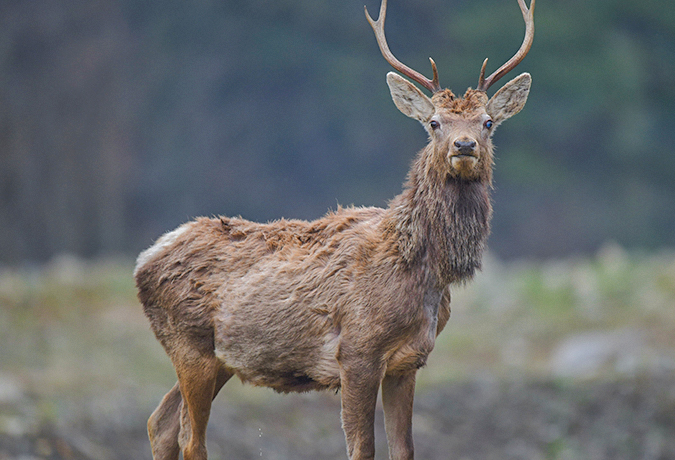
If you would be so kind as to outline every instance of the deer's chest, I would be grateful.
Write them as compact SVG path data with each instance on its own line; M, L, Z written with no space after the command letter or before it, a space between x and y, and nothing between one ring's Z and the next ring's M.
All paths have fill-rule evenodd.
M438 329L439 310L442 302L442 291L430 288L425 292L422 303L422 312L417 323L403 339L397 348L395 348L387 361L387 374L398 373L404 373L414 371L426 365L427 359L434 347Z

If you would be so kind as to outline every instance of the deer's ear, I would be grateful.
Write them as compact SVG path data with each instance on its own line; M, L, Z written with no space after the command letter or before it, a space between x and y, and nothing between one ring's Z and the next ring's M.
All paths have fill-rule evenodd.
M407 80L392 71L387 74L387 83L389 87L393 101L399 110L407 116L416 119L422 123L426 123L433 115L435 110L430 98L425 95L415 86Z
M531 77L529 73L524 73L506 83L499 91L497 91L487 104L486 111L491 118L496 126L505 120L520 112L526 103L529 94L531 83Z

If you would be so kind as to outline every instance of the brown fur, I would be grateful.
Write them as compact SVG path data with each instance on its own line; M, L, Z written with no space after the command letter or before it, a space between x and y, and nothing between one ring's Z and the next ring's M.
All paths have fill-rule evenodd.
M485 123L493 117L495 126L521 109L529 91L530 77L525 73L507 84L489 102L485 93L469 89L462 99L443 89L430 99L399 76L387 76L396 105L407 115L420 120L430 134L430 143L415 158L403 191L387 208L340 208L315 221L281 220L264 224L228 217L196 219L161 237L155 245L140 255L135 272L139 298L154 332L174 364L178 381L149 419L148 430L155 460L177 460L181 451L185 460L207 459L205 437L211 402L223 385L234 375L249 383L288 392L328 389L341 389L342 418L350 460L374 459L374 416L377 394L381 387L390 459L413 459L412 411L416 371L425 363L450 315L450 284L469 281L480 267L492 215L490 196L493 160L492 131Z
M451 90L447 89L434 93L431 99L435 106L443 109L455 114L465 114L474 113L484 108L488 100L485 92L468 88L463 98L457 98Z
M414 379L415 372L424 365L438 335L450 316L448 284L468 280L480 266L480 259L489 230L490 148L486 148L485 168L478 181L453 177L445 155L434 141L415 160L404 192L393 200L389 208L341 208L312 223L286 219L262 225L235 218L201 218L182 226L169 244L160 239L151 256L138 265L135 273L141 301L155 333L176 366L182 387L181 375L188 379L205 379L202 373L205 363L211 379L215 379L214 366L228 375L236 375L243 381L284 392L343 388L343 417L352 458L372 458L372 414L378 387L385 376L395 379ZM157 440L163 427L152 423L166 417L162 404L149 423L152 440ZM178 393L175 388L167 403L176 413ZM174 418L171 437L179 426ZM162 453L154 449L156 458L164 458ZM215 390L209 390L209 404ZM352 422L357 430L350 433Z

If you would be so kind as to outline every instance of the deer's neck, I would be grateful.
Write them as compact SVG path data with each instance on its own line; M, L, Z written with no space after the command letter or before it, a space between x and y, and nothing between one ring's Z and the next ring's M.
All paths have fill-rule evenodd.
M389 228L392 235L397 241L398 251L403 262L410 267L418 267L429 271L429 275L436 275L438 282L442 285L469 280L481 266L481 261L487 238L489 234L492 211L490 200L490 181L467 181L439 174L424 167L423 158L419 158L411 171L404 191L392 201L389 210L390 215Z

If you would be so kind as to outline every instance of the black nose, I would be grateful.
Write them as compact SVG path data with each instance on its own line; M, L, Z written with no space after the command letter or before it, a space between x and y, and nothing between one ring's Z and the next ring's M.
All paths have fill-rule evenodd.
M453 143L456 149L460 154L468 155L473 153L475 149L476 145L476 141L465 139L457 140Z

